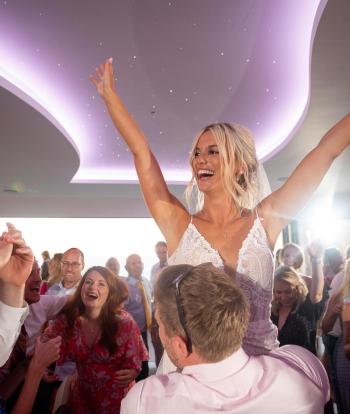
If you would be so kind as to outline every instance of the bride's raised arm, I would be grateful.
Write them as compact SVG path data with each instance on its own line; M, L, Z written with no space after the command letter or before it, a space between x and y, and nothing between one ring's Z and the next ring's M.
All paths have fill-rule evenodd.
M179 232L179 223L187 218L188 213L184 207L169 191L158 162L151 150L148 142L144 134L128 112L116 91L115 86L115 79L113 69L112 59L108 59L105 63L101 64L96 70L95 74L90 78L102 98L115 125L128 146L133 156L136 169L143 194L147 205L151 214L160 228L168 242Z
M285 183L262 202L262 209L267 212L268 229L271 240L275 240L281 230L298 212L303 207L320 183L333 162L347 147L350 143L350 114L348 114L326 133L318 144L300 163Z

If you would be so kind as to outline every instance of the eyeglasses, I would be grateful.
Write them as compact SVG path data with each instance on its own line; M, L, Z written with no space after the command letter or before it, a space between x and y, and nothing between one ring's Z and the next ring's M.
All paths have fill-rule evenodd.
M187 329L187 325L185 317L184 308L181 297L179 288L180 284L183 280L190 272L191 271L187 271L187 272L182 273L178 276L171 282L170 286L174 286L175 284L175 295L178 314L179 319L182 327L186 335L186 344L188 352L190 355L192 352L192 342L189 333Z
M73 262L63 261L61 262L62 266L67 267L77 268L82 265L80 264L82 263L77 262Z

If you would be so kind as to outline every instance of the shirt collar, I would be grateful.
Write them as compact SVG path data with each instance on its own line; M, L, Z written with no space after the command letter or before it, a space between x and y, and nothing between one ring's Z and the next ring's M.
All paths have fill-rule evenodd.
M242 348L240 348L230 356L221 361L214 363L206 363L187 366L182 369L182 374L188 375L206 382L211 382L219 380L229 376L231 376L243 368L244 365L249 361L249 357Z
M130 274L127 278L129 284L133 285L131 286L136 286L140 281L144 281L143 280L142 276L140 279L135 277L131 275Z
M79 286L80 281L80 279L75 285L69 288L66 288L63 286L63 282L61 281L59 282L59 286L60 290L70 291L71 290L77 288L78 284Z

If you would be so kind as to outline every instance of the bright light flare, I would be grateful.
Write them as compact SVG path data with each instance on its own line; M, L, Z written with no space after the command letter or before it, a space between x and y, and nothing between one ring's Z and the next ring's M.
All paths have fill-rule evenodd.
M309 241L316 239L319 239L325 246L336 245L339 240L339 236L343 221L337 209L329 207L314 207L310 212L305 219L302 224L306 231L306 235Z

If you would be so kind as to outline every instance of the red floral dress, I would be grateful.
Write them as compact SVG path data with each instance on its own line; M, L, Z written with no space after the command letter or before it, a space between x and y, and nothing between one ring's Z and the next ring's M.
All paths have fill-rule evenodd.
M76 320L72 335L68 340L64 340L67 324L66 317L62 315L55 319L46 330L45 336L51 337L62 336L63 341L60 358L57 362L58 365L63 363L66 358L73 360L76 364L78 377L71 394L70 412L77 414L102 414L119 413L121 401L125 396L134 383L133 381L128 387L118 386L115 379L116 371L124 369L133 369L140 370L142 361L148 360L148 353L138 328L132 317L125 311L121 311L118 331L116 337L118 347L114 354L110 354L108 350L98 341L89 347L86 342L80 319Z

